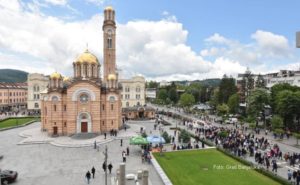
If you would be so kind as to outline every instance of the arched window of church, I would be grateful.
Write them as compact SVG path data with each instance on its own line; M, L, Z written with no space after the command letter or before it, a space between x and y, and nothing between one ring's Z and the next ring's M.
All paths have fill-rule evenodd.
M85 76L89 75L88 74L88 66L86 64L84 67L85 72Z
M52 99L53 102L57 102L59 100L57 96L53 96Z
M91 67L91 77L94 77L94 70L95 66L93 64Z
M109 37L107 40L107 46L110 50L112 47L112 38Z

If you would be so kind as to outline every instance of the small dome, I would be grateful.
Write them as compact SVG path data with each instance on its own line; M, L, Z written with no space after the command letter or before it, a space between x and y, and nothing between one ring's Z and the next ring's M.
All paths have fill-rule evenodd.
M63 80L65 82L69 81L71 79L68 77L64 77Z
M107 10L113 11L114 10L112 6L108 6L104 9Z
M97 57L91 53L87 50L79 56L76 60L75 63L84 63L95 64L99 64Z
M116 75L114 74L109 74L108 76L108 80L116 80Z
M51 74L50 77L51 79L56 78L57 79L62 78L61 74L60 74L56 72L55 72Z

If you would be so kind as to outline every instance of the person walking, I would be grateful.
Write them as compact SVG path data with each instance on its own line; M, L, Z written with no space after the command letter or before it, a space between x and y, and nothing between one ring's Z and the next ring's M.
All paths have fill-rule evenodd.
M106 162L103 162L102 169L103 167L104 172L106 172L107 167L106 166Z
M123 139L121 139L120 142L120 146L124 145L123 144Z
M288 169L287 175L288 177L288 181L291 181L292 177L292 174L290 170Z
M104 139L106 139L106 131L104 134Z
M123 162L126 162L126 152L124 150L122 153Z
M127 154L128 157L129 155L129 147L126 148Z
M89 184L90 183L91 173L88 171L86 174L87 184Z
M94 165L91 170L92 176L94 180L95 174L95 170Z
M109 174L110 173L111 175L111 171L113 167L111 163L108 165Z

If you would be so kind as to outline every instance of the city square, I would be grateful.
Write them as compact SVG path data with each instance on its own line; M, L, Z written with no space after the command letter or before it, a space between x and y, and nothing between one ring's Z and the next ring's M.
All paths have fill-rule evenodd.
M297 9L300 5L299 1L279 2L254 0L250 2L205 1L177 2L170 3L159 1L75 0L0 0L0 185L74 185L89 184L118 185L275 185L300 185L300 39L299 16Z

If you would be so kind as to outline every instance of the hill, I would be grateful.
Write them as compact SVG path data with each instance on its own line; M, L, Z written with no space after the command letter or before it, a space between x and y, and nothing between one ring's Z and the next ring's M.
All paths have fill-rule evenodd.
M0 69L0 82L25 82L27 81L27 77L28 73L24 71L11 69Z

